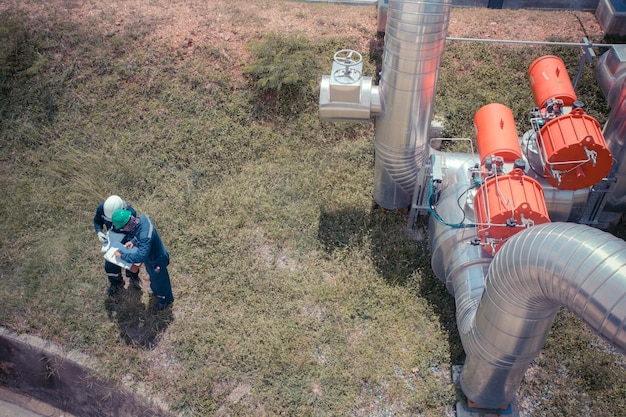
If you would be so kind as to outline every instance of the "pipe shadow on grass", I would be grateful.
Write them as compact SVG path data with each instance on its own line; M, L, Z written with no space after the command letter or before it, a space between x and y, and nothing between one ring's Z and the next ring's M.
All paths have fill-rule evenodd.
M117 321L119 332L119 339L130 346L136 346L145 349L153 349L157 345L159 337L166 329L173 320L172 312L170 307L158 312L154 310L155 299L151 296L148 306L145 306L141 299L142 295L141 291L131 287L127 289L122 289L112 296L105 299L105 306L109 319Z
M373 203L369 212L349 208L336 211L326 211L322 206L319 220L318 239L322 248L330 254L337 250L342 250L352 247L361 247L367 239L371 242L371 258L374 266L380 275L388 284L406 287L417 296L426 299L439 319L442 329L447 333L450 350L450 359L452 364L463 363L464 353L456 323L454 297L448 293L444 285L434 274L431 267L431 257L427 231L427 217L418 219L415 229L423 231L421 239L412 239L407 228L408 222L407 216L399 211L387 211Z

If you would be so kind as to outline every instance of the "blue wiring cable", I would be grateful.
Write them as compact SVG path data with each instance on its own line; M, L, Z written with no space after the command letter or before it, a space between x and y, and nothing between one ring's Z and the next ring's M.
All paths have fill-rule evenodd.
M432 201L434 194L433 180L431 180L429 184L428 207L428 211L431 216L440 223L453 228L460 228L477 227L473 224L464 224L463 222L465 219L465 213L460 205L459 200L464 194L472 188L471 186L461 194L457 200L457 203L463 213L463 220L458 223L449 223L443 220L440 216L436 211L435 207Z

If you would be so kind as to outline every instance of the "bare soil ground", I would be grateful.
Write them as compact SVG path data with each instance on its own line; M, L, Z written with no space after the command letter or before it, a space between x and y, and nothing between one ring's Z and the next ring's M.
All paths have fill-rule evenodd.
M32 8L32 13L49 13L50 8L65 14L70 19L82 22L97 21L104 33L112 35L139 22L144 23L149 22L153 32L148 34L146 47L165 44L176 50L184 49L191 55L195 48L210 46L219 48L236 62L245 62L250 55L245 42L262 37L266 33L271 31L292 34L303 34L312 38L345 36L356 39L358 43L351 48L365 51L376 32L377 26L377 8L372 5L338 5L325 3L289 2L269 0L263 1L231 1L219 0L208 2L195 1L147 2L140 0L131 0L120 2L113 0L71 2L52 0L47 3L25 5ZM545 41L552 38L579 43L584 36L596 42L604 36L593 12L571 11L506 10L477 8L453 8L450 17L448 36L458 38L479 38L499 40ZM231 69L233 78L241 77L241 64L234 64Z

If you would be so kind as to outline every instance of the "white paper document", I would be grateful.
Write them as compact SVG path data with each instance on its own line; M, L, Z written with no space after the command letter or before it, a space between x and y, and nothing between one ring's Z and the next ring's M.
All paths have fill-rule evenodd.
M130 269L133 264L126 262L119 258L114 255L118 250L124 253L130 253L136 251L136 248L126 248L122 242L125 236L124 234L109 231L107 234L107 240L102 246L101 250L104 254L104 257L107 261L126 269Z

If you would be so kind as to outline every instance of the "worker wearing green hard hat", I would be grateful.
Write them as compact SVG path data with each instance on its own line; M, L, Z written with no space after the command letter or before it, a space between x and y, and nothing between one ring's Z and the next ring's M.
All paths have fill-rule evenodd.
M114 228L111 217L114 212L119 209L125 209L135 216L136 210L118 195L111 195L97 206L95 214L93 218L94 229L100 242L103 246L103 252L109 247L109 234ZM113 296L119 289L124 288L125 283L122 274L122 267L106 260L105 259L104 269L109 282L109 286L106 291L107 296ZM126 275L132 288L141 289L141 282L138 271L126 269ZM126 242L124 238L121 242Z
M124 209L119 209L114 212L112 216L112 220L113 226L117 229L122 229L128 222L131 218L132 217L132 213L128 210Z
M132 264L143 263L150 278L150 284L153 294L157 297L156 310L163 310L174 301L169 274L167 268L170 259L169 254L152 222L148 216L144 215L135 216L128 210L121 209L114 212L111 219L114 227L128 235L128 242L124 245L128 248L137 248L134 252L117 251L115 255L124 261Z

